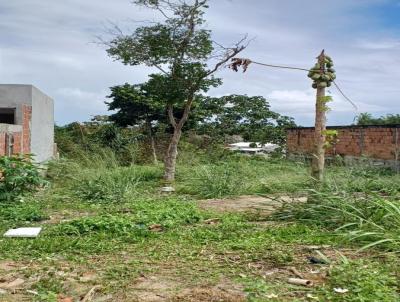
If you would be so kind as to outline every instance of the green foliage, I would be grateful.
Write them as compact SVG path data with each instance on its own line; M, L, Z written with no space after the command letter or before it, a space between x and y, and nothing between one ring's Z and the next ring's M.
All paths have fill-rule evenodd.
M349 195L345 193L333 195L330 193L322 193L314 192L309 202L303 205L293 205L277 214L276 217L282 219L291 219L298 220L317 225L336 231L342 238L352 242L356 242L360 245L362 249L377 247L388 250L400 251L400 204L397 198L383 197L378 195L365 197L360 197Z
M86 201L98 203L105 202L109 203L116 202L123 202L129 197L133 195L138 191L138 187L145 181L157 181L161 176L160 170L156 167L139 166L133 167L122 167L109 171L111 170L85 170L85 175L78 175L72 183L71 185L77 197Z
M196 4L192 4L168 2L161 4L157 2L143 1L136 1L135 4L153 9L157 11L163 11L163 16L170 15L163 23L157 23L153 25L138 27L131 35L120 35L109 41L107 52L113 58L127 65L133 66L142 64L155 67L164 72L150 76L150 80L146 85L154 100L163 103L166 109L166 104L182 106L188 99L193 100L194 94L200 91L207 91L210 87L219 85L220 81L212 77L206 64L212 53L213 47L209 31L201 27L204 22L203 15L203 10L207 8L206 1L200 1Z
M341 301L352 302L364 302L369 301L392 302L399 301L400 297L395 288L398 284L396 278L392 276L387 268L381 264L375 263L369 263L365 261L356 261L346 262L338 266L334 266L330 271L329 276L330 276L328 284L323 287L320 297L322 301L343 302ZM345 289L349 291L343 294L335 292L335 288Z
M33 192L42 186L46 184L40 173L40 169L33 162L32 158L27 156L14 156L10 157L4 156L0 156L0 202L16 201L20 197L30 192Z
M356 121L357 125L381 125L396 124L400 124L400 114L387 114L386 116L382 116L378 118L374 118L371 113L362 113L357 116L357 120Z
M214 159L216 163L208 164L203 163L211 161L207 158L203 161L192 163L191 167L187 169L181 168L178 178L182 184L179 188L179 192L187 193L206 198L217 198L229 196L236 196L241 194L260 193L295 192L301 191L310 188L308 173L303 165L260 157L249 157L238 154L228 154ZM287 173L280 173L286 169ZM290 171L290 175L286 174Z
M113 100L106 102L109 110L118 111L110 116L110 120L123 127L130 126L143 126L149 128L145 130L153 131L152 129L155 123L166 123L165 105L162 103L155 101L151 94L151 90L145 84L137 85L131 85L127 83L123 85L111 87L111 94L107 97Z
M73 220L73 221L61 224L53 231L54 234L73 235L80 235L78 236L88 235L96 232L105 233L112 235L146 236L147 232L148 232L147 228L143 225L138 224L128 216L126 217L122 216L104 215L102 216L89 217Z
M41 208L37 203L21 203L19 204L5 205L0 208L0 216L3 221L14 222L36 222L44 220L48 218L48 215L45 214Z
M141 138L142 134L134 129L127 129L121 128L110 122L101 122L93 121L82 124L78 123L73 123L63 126L55 126L55 140L61 155L70 159L74 159L87 165L91 165L99 160L109 163L113 160L113 165L128 165L139 160L139 146L138 142Z
M203 118L199 124L198 129L199 133L212 133L217 136L236 135L241 135L245 140L250 141L272 142L281 144L285 143L286 135L285 129L296 126L292 118L284 116L272 111L268 102L265 98L258 96L251 97L244 95L229 95L220 98L210 97L205 98L201 105L194 108L194 112L198 111L202 112Z
M244 191L246 185L241 176L237 172L237 168L228 162L227 164L215 165L211 167L207 165L196 167L194 174L190 179L191 185L190 192L205 198L215 198L227 196L237 195Z
M89 235L96 232L111 235L135 237L145 237L150 235L149 226L156 224L160 225L165 229L176 227L188 224L193 224L199 221L203 218L203 214L197 209L193 203L172 198L156 201L145 199L135 201L129 209L130 214L106 214L98 216L88 217L76 219L72 221L61 224L54 229L51 234L76 235L82 236Z

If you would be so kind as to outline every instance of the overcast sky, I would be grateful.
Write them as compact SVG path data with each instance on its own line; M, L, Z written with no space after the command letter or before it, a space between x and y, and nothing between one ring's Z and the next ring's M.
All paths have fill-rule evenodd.
M377 116L389 113L400 113L400 0L392 0L211 0L206 16L208 28L213 30L213 38L223 44L228 44L247 34L254 39L242 56L260 62L291 65L308 68L314 64L314 60L323 47L334 60L337 73L337 81L347 95L357 104L359 112L370 112ZM109 21L115 22L125 29L134 28L140 20L156 20L157 16L147 10L139 9L126 0L0 0L0 83L33 84L55 100L55 117L57 124L88 120L92 115L108 113L104 102L111 86L126 83L142 83L151 71L143 66L130 67L111 60L102 47L93 43L95 36L103 34L105 24ZM314 93L310 81L303 72L271 69L253 65L246 74L224 70L219 73L225 84L209 93L216 96L231 94L261 95L269 100L273 110L285 115L293 116L298 124L305 126L313 125ZM352 123L357 111L334 90L330 89L334 99L328 118L329 125Z

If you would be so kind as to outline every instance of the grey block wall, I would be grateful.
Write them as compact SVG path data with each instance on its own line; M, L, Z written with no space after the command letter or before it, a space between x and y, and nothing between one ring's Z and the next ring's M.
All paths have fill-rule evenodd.
M32 106L32 85L16 84L0 84L0 107L5 108L20 108L24 104ZM16 112L16 124L22 125L22 111L17 109Z
M52 158L54 154L54 107L53 100L48 96L32 85L32 109L31 132L31 152L34 154L37 161L42 162L46 161Z

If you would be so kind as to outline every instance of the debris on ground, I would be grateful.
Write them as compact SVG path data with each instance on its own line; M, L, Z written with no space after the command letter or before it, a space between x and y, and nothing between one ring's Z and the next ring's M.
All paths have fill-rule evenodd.
M313 286L313 282L312 281L307 279L293 278L289 278L287 282L290 284L296 285L300 285L309 287Z
M3 235L6 237L22 237L33 238L38 236L42 229L41 227L21 227L23 228L10 229Z

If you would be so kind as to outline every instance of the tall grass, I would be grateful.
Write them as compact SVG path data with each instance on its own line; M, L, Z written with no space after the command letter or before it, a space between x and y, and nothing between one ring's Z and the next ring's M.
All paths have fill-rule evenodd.
M334 231L348 241L354 242L360 245L360 250L375 247L379 247L388 250L400 252L400 200L396 197L383 196L375 193L364 195L344 193L339 194L325 193L311 191L310 201L302 205L290 205L275 215L274 218L282 220L294 220L321 226Z

